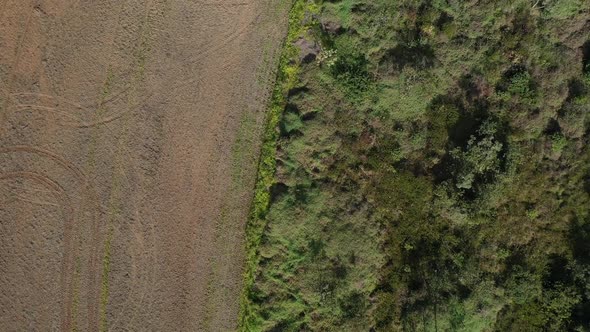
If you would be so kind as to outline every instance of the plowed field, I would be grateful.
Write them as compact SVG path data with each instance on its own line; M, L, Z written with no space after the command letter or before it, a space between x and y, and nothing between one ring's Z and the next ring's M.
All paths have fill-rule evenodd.
M265 106L281 40L285 32L288 1L254 0L109 0L91 1L69 0L5 0L0 3L0 331L224 331L236 328L244 257L244 227L253 184Z

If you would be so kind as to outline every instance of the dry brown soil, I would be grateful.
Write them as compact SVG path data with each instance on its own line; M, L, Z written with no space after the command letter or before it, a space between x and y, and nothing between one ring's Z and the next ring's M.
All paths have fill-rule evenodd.
M228 331L236 328L244 257L244 226L251 194L265 106L280 42L286 30L287 0L0 0L0 331Z

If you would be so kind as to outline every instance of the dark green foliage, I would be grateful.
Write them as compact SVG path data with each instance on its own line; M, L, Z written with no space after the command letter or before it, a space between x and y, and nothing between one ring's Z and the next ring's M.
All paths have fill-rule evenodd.
M465 148L456 148L450 151L454 182L456 186L459 190L472 191L477 190L476 186L492 182L497 175L502 171L504 158L503 154L505 150L504 144L497 137L498 131L497 124L490 122L485 122L478 130L476 134L470 137Z
M343 49L338 54L338 56L334 63L330 68L331 73L335 79L335 81L343 87L346 94L348 94L351 99L359 96L368 89L371 79L368 69L368 62L364 55L354 50Z
M366 300L364 294L357 291L353 291L347 294L346 294L339 299L339 305L344 317L348 319L358 317L364 314L366 305L365 302Z
M259 249L261 258L250 300L257 305L262 330L305 331L590 331L590 72L590 46L587 20L590 10L582 0L535 1L345 0L315 2L319 5L318 24L310 29L323 48L317 62L304 65L299 76L299 87L290 94L278 128L277 172L264 235ZM325 28L330 25L342 27L335 32Z

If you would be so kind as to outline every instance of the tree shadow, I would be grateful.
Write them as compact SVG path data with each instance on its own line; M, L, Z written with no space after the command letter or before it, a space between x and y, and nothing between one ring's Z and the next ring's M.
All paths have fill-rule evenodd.
M582 59L583 69L584 73L590 73L590 39L583 44L582 49Z
M434 51L431 45L427 44L415 45L403 43L405 44L400 44L393 48L386 51L380 62L381 66L399 71L407 67L411 67L417 69L427 69L433 67L436 59Z

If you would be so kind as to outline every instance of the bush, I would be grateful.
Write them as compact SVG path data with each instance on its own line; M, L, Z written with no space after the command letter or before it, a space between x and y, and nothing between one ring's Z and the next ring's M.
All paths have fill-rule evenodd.
M466 148L456 148L450 151L454 172L454 181L458 189L468 191L473 193L480 189L482 185L489 183L502 171L502 166L504 159L504 144L496 137L497 133L497 124L490 122L485 122L478 131L478 135L473 135L469 140Z

